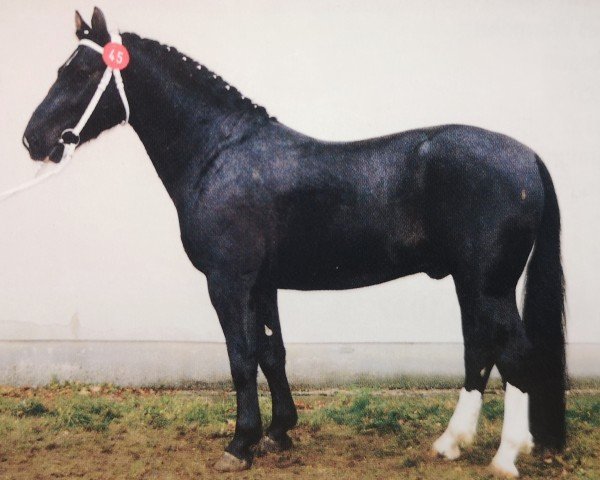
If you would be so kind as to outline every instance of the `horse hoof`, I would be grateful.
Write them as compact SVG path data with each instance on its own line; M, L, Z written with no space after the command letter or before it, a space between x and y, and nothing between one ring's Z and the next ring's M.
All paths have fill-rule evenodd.
M490 469L493 475L497 477L513 479L518 477L519 475L518 471L514 463L508 463L504 464L501 462L494 459L490 465Z
M435 441L432 447L431 451L432 455L438 457L442 457L448 460L456 460L460 455L460 450L454 439L448 436L443 435Z
M521 446L520 452L525 454L529 454L533 451L535 444L534 446L533 438L531 434L528 434L528 436Z
M292 441L286 434L282 441L278 441L273 439L268 435L264 435L261 439L256 448L257 455L261 456L270 453L276 453L284 451L289 449L293 446Z
M214 469L220 472L235 472L245 470L250 468L250 463L246 460L238 458L228 452L224 452L223 456L214 464Z

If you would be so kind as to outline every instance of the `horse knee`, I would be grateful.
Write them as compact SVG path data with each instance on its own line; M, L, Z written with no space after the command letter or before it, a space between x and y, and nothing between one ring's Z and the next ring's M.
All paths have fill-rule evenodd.
M234 385L237 390L243 388L252 384L256 383L257 375L257 367L245 363L237 365L231 364L231 373Z
M229 354L230 360L230 366L233 382L236 390L256 383L258 368L258 363L256 357L253 355L243 355L238 352L230 350Z

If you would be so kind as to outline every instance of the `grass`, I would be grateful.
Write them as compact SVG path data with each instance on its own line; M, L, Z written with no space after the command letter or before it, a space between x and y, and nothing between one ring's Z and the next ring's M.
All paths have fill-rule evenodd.
M53 384L44 388L34 389L0 387L0 479L80 478L85 479L170 479L217 478L210 466L220 455L233 433L235 422L235 398L229 390L185 390L116 388L110 385ZM299 425L291 434L295 444L293 451L257 458L252 469L239 475L222 475L218 478L267 479L309 478L372 479L378 478L437 479L491 478L486 468L498 446L503 414L502 395L496 390L486 396L477 440L455 463L430 458L429 449L432 442L444 429L452 413L457 397L457 391L403 389L393 390L354 387L342 391L298 392L295 397L299 413ZM569 446L561 455L523 455L518 464L523 479L600 479L600 391L587 388L581 391L572 391L568 398ZM264 423L268 424L271 406L268 392L261 391L260 402Z

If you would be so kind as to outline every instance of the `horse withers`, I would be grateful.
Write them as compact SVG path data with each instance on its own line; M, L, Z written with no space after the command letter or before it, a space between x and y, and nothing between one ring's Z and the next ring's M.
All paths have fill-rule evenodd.
M124 120L130 107L129 123L138 135L176 207L184 248L192 264L206 275L210 297L224 332L237 399L237 421L234 436L215 468L224 472L249 468L257 448L263 452L284 450L292 446L288 432L298 420L285 369L285 352L278 313L277 296L278 289L329 290L365 287L423 271L437 279L452 275L460 304L464 339L465 383L449 426L432 447L435 453L453 460L460 455L459 445L473 441L483 395L492 367L496 365L505 383L505 415L500 447L491 464L496 472L515 477L518 452L530 450L534 442L541 447L562 448L565 442L565 408L564 291L560 252L560 215L551 176L538 156L531 149L504 135L469 126L449 125L408 131L379 138L345 143L320 141L294 131L274 119L214 73L170 47L128 32L111 39L103 14L95 8L90 26L76 13L76 34L80 42L58 74L58 78L26 127L24 141L33 159L60 161L68 142L74 149ZM130 63L121 70L124 93L111 78L82 128L81 120L106 72L109 56L124 47ZM272 421L263 434L257 391L257 370L260 365L272 393ZM530 256L522 321L517 309L515 288ZM105 45L114 45L116 37L123 46L107 52Z

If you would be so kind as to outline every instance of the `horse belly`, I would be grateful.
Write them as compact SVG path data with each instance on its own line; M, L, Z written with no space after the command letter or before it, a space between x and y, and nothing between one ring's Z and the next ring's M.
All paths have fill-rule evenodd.
M426 270L429 262L423 245L408 245L394 241L385 235L379 236L372 232L362 232L352 236L327 238L317 237L308 238L304 236L283 245L278 255L277 268L278 287L286 289L307 290L337 290L363 287L381 283Z

